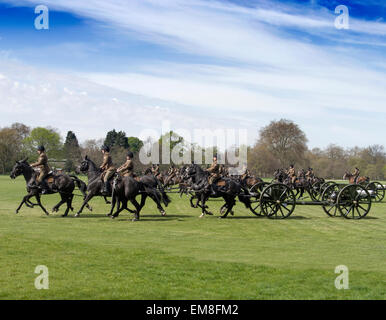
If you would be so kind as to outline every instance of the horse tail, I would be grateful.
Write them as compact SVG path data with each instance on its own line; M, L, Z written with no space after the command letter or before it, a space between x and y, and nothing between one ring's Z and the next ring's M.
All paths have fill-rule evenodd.
M156 178L157 183L159 191L160 191L162 200L167 208L168 205L171 201L169 197L166 193L162 184L159 180L159 179Z
M86 195L87 187L86 183L74 175L70 175L71 178L75 183L78 188L82 193L84 196Z

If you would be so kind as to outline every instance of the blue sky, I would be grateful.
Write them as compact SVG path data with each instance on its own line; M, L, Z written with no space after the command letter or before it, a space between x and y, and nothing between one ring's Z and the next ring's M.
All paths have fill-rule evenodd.
M169 120L173 129L223 128L248 129L249 144L258 138L258 130L272 120L286 118L295 121L306 132L310 147L324 147L333 142L346 147L384 144L386 113L385 103L386 93L386 3L381 0L360 1L352 0L270 1L140 0L81 1L65 0L32 1L28 0L0 1L0 127L18 121L32 126L49 125L58 128L64 135L68 129L75 131L81 140L103 137L106 131L113 128L135 135L146 129L160 129L162 120ZM50 11L50 30L35 30L34 25L34 6L45 3ZM350 27L347 31L335 29L335 7L344 4L350 9Z

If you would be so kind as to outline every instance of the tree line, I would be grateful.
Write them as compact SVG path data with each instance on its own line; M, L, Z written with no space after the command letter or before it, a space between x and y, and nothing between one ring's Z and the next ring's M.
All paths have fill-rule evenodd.
M330 179L341 179L346 170L352 170L356 167L360 168L362 175L366 175L375 180L386 180L386 155L384 147L380 145L371 145L363 148L357 147L345 148L332 144L323 149L317 148L309 149L307 146L308 140L305 134L296 123L285 119L277 121L273 121L268 125L260 129L258 139L254 145L246 147L248 151L248 168L255 174L261 177L272 177L273 172L279 168L288 168L290 164L294 164L297 169L312 167L316 175ZM116 165L124 163L128 149L134 153L134 164L137 172L142 172L146 167L139 160L139 151L148 141L142 141L136 137L127 137L125 131L110 130L103 139L89 139L80 144L74 132L68 131L64 141L57 129L49 127L40 127L32 128L20 123L15 123L8 127L0 128L0 174L7 174L11 171L15 161L28 157L29 161L35 161L37 157L36 148L40 145L44 145L49 155L51 168L60 168L68 172L74 172L82 159L86 154L99 166L102 160L100 149L103 144L110 146L112 156ZM160 146L163 139L168 139L171 149L177 145L182 146L181 152L192 152L199 147L204 155L205 150L199 146L187 142L175 132L172 131L162 136L157 141ZM166 169L169 165L161 165L161 170ZM227 159L223 152L226 165ZM161 153L159 159L163 159ZM216 147L213 152L217 152Z

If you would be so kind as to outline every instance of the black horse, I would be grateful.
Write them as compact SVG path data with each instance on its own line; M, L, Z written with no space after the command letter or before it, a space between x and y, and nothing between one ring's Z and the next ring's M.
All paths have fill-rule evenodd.
M193 184L192 188L198 200L197 204L202 210L201 218L207 214L212 215L207 209L206 202L209 198L224 198L225 203L219 212L224 213L220 218L226 218L229 213L232 213L232 209L236 203L235 199L238 195L239 200L247 207L251 206L248 190L238 182L230 178L221 178L219 182L214 184L210 189L208 185L208 177L209 173L196 164L192 164L187 168L186 173L187 176L192 178Z
M103 182L101 178L102 170L96 166L94 162L86 156L82 161L79 167L80 172L87 173L88 179L87 194L84 198L83 204L75 216L78 217L82 212L84 208L89 206L88 203L94 196L103 196L105 200L106 204L110 204L105 195L102 195L101 191L103 186ZM111 186L113 181L110 181Z
M101 190L103 185L101 177L101 170L95 164L92 160L85 156L84 160L81 163L79 169L81 172L86 173L88 177L87 194L81 207L75 216L79 216L85 207L91 199L95 196L102 196ZM160 183L151 173L140 178L136 178L143 184L147 192L142 192L141 197L142 195L140 207L142 209L148 196L155 201L158 209L162 215L166 214L164 209L162 207L160 202L163 201L166 207L170 201L170 200L163 189ZM110 212L106 215L114 218L111 212L113 212L116 202L112 203ZM109 181L111 186L110 190L113 190L113 178ZM158 188L161 192L161 194L154 191ZM107 200L106 196L104 196L105 202L111 204ZM121 203L122 202L118 201L118 211ZM131 212L135 211L129 210Z
M294 182L293 183L291 177L286 173L284 169L277 169L274 173L274 178L277 182L282 183L292 188L295 192L295 197L298 198L302 198L306 190L311 196L312 183L308 180L307 180L305 176L301 175L298 176Z
M29 164L26 159L20 161L16 161L16 163L12 170L10 175L11 179L16 179L17 176L23 175L26 182L28 195L24 196L22 201L16 210L16 213L18 213L24 203L29 207L34 207L35 205L39 205L46 215L50 215L44 207L41 202L41 189L36 186L31 187L37 176L37 174L33 168ZM74 195L73 192L75 188L75 183L80 186L79 182L66 175L62 174L52 175L52 186L47 194L59 193L61 197L61 201L53 207L52 211L57 212L62 204L66 203L67 207L64 214L61 216L67 216L69 211L69 210L73 211L72 203ZM30 198L35 197L37 201L37 204L31 203Z
M138 221L140 217L140 210L144 207L146 199L149 196L156 204L159 211L160 211L163 217L167 214L162 207L160 202L163 201L166 207L170 202L170 200L159 181L154 175L150 174L140 177L122 177L118 174L116 174L113 181L112 194L113 194L111 211L109 215L113 218L117 217L121 211L126 210L135 214L133 221ZM135 209L134 211L128 208L127 206L128 200L134 205ZM141 202L139 205L135 198L141 193ZM118 202L118 210L113 214L113 211L116 204Z

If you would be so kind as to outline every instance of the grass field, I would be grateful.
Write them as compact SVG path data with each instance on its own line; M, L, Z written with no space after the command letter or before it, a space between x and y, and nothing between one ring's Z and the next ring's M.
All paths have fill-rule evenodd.
M147 203L142 213L142 221L131 222L132 214L124 213L115 221L104 216L109 208L101 199L92 199L93 212L85 211L81 217L75 219L72 212L68 218L62 218L59 213L47 216L38 208L30 209L25 206L17 216L14 212L25 191L24 180L20 177L16 180L0 176L0 299L386 299L386 203L375 204L367 218L357 221L327 217L320 207L298 206L291 217L282 221L257 218L238 203L234 217L220 221L216 216L199 219L200 210L190 208L186 196L181 199L172 194L172 202L167 209L168 217L161 217L152 202ZM34 286L36 265L46 265L49 270L49 290L37 290ZM337 265L346 265L349 270L349 290L337 290L333 284L337 276L334 272ZM59 200L59 195L43 196L43 202L49 209ZM214 201L208 205L216 214L222 202ZM79 208L81 198L76 197L74 207Z

